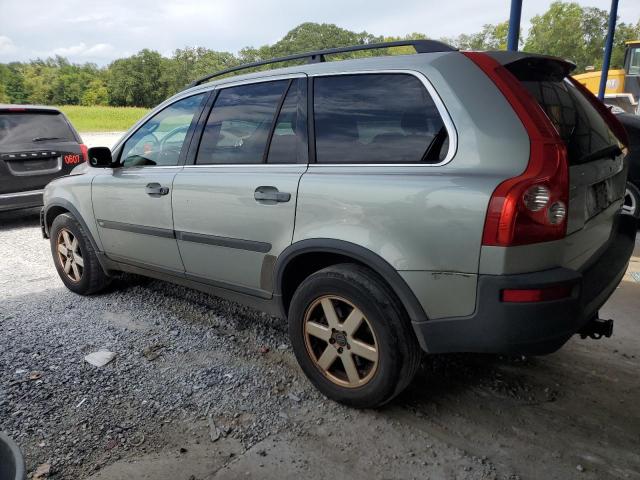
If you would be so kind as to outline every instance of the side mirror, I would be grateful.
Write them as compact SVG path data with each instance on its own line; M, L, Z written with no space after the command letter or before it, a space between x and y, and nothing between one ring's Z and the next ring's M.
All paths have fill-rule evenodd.
M113 161L111 152L109 148L105 147L93 147L88 150L88 155L89 163L92 167L99 168L108 168L113 167Z

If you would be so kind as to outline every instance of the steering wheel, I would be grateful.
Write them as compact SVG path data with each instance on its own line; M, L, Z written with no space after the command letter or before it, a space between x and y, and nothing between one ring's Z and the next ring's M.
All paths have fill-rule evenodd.
M137 141L132 149L126 154L127 156L123 161L124 166L130 166L153 165L157 164L150 157L153 152L157 151L160 143L154 133L148 132Z
M160 140L159 145L159 149L161 155L167 146L169 139L180 133L186 133L189 127L188 125L184 125L175 128L171 130Z

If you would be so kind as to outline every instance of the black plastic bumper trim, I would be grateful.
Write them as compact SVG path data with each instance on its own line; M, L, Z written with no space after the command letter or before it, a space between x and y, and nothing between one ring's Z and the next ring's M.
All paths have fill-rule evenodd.
M270 243L248 240L226 237L178 231L175 232L177 240L189 242L220 246L236 249L263 253L267 253L271 250L272 246Z
M623 278L634 247L637 223L632 216L620 216L609 242L594 260L585 268L579 271L562 268L558 268L540 272L501 276L479 275L475 314L470 316L413 322L414 330L423 349L430 353L468 352L523 354L547 354L557 350L574 334L597 315L599 309L608 299ZM543 288L561 284L571 284L575 286L569 298L552 301L532 303L504 303L500 301L500 291L509 288Z
M174 231L170 229L159 228L119 222L98 219L97 222L100 227L104 228L140 234L168 238L174 238Z

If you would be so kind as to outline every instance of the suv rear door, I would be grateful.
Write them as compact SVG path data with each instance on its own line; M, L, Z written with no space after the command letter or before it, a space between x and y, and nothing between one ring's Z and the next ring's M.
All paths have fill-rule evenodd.
M81 139L63 114L57 110L49 108L14 107L0 108L0 194L4 194L40 190L54 178L67 174L78 164L85 159L80 145Z
M303 74L293 78L219 87L215 101L202 133L197 150L193 152L193 165L188 165L175 177L173 199L174 224L180 252L188 278L239 292L267 298L272 294L271 273L276 258L292 241L298 185L307 166L306 117L306 79Z
M606 119L597 109L582 88L568 78L569 65L554 59L533 56L504 65L535 98L556 128L567 149L570 186L568 212L567 235L564 258L565 266L579 268L609 239L615 217L619 212L625 189L627 173L622 145Z

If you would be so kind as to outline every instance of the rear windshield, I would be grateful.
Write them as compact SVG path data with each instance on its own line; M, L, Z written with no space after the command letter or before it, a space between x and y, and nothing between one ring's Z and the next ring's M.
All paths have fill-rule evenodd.
M12 112L8 113L0 113L0 145L35 143L39 143L69 141L76 141L75 137L68 124L61 114L56 112L48 113Z
M585 96L567 79L553 71L544 71L519 68L510 68L526 89L535 97L554 125L567 147L570 166L587 162L598 157L597 153L608 150L618 145L618 140L609 127L606 121Z

